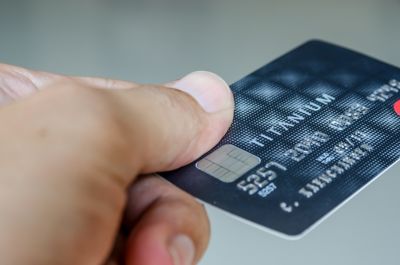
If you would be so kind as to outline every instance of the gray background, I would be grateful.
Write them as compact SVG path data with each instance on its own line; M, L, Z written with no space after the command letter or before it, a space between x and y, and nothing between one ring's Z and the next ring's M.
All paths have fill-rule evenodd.
M400 66L400 0L295 1L173 0L80 0L60 1L54 0L38 1L0 0L0 61L23 66L68 74L102 76L153 83L174 79L190 71L201 69L214 71L222 76L230 83L308 39L319 38L347 46ZM398 191L400 184L400 165L399 163L309 234L297 241L284 240L243 224L214 209L209 209L213 230L211 245L201 264L263 264L400 264L398 239L400 235L400 195Z

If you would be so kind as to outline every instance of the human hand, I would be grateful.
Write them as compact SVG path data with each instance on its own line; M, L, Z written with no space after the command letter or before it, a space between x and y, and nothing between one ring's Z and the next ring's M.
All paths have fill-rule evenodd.
M204 209L192 197L153 175L143 175L177 168L194 160L215 145L227 130L232 120L233 112L232 94L226 84L217 76L204 72L195 72L177 81L162 85L144 85L106 79L71 77L33 71L7 65L0 66L0 264L76 264L183 265L197 263L205 250L209 237L209 223Z

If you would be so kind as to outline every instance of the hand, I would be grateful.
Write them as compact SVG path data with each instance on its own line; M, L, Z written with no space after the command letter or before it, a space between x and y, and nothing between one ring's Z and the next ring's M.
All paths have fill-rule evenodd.
M150 173L175 169L193 161L215 145L228 129L232 120L233 112L232 94L224 81L215 75L205 72L195 72L177 81L164 85L143 85L114 80L63 76L33 71L7 65L0 66L0 263L5 264L122 264L137 265L183 265L197 263L206 248L209 236L209 223L204 209L192 197L153 175L142 176Z

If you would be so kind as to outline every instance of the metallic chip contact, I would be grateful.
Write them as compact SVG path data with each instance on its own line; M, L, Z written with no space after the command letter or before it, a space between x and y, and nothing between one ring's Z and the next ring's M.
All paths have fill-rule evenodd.
M196 163L196 167L200 170L214 177L223 182L228 183L233 182L250 170L256 166L261 162L260 158L231 144L226 144L228 145L224 145L212 153L202 159Z
M231 127L215 148L194 163L177 170L163 174L171 182L199 199L263 228L292 239L297 239L309 231L381 175L396 162L400 163L400 69L336 45L314 40L306 43L252 73L231 85L235 103L234 121Z

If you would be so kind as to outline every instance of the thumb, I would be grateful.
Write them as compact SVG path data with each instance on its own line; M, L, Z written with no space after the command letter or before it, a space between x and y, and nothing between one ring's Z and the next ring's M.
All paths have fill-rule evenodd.
M227 84L218 76L212 73L201 71L192 73L165 86L155 85L137 85L130 89L95 89L89 84L70 80L52 83L38 93L31 97L1 109L0 120L9 125L0 134L6 134L13 138L18 137L14 132L19 131L27 139L32 139L32 135L37 133L38 128L43 131L51 131L51 139L65 144L69 152L82 154L82 143L86 146L84 153L90 157L94 155L99 156L115 168L123 175L129 175L128 182L132 181L132 175L170 170L184 165L194 160L216 145L229 128L233 118L233 96ZM50 153L53 158L66 155L65 150L56 156L53 152L60 152L60 148L52 148L41 151ZM76 144L80 149L73 149Z
M136 109L132 112L140 112L143 124L140 128L140 142L134 145L140 153L141 161L141 168L140 173L145 173L175 169L188 163L199 157L214 146L221 139L228 129L233 119L233 96L227 84L218 76L210 72L198 71L190 74L177 81L167 84L168 87L147 86L137 88L135 98L131 99L136 103L126 104L131 109ZM137 124L132 122L132 131L137 131ZM123 93L131 93L128 91L119 91ZM132 113L131 110L124 113Z
M233 97L227 84L216 75L205 72L195 72L167 86L139 85L131 89L113 90L95 89L87 83L65 80L59 83L53 83L33 96L0 108L0 119L2 126L0 133L1 144L0 161L4 185L0 192L5 196L1 206L11 213L1 220L4 224L0 232L4 242L13 242L24 235L35 239L35 248L31 249L32 240L25 240L19 249L20 253L10 255L11 260L43 264L42 260L61 260L70 264L97 262L106 256L120 221L120 214L124 206L126 188L138 174L174 169L194 160L214 146L228 130L233 116ZM48 246L58 249L57 255L49 255ZM7 244L1 251L13 253ZM67 228L59 229L64 222L69 224ZM43 216L47 216L47 221L43 222ZM76 249L86 250L77 253Z

